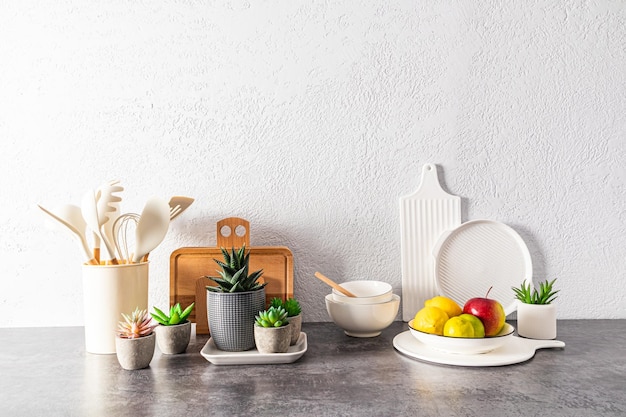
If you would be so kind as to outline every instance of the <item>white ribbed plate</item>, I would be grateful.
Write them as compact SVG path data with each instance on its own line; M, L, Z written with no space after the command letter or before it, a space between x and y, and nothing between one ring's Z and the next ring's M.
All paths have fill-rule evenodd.
M516 303L512 287L518 287L524 282L532 283L532 263L528 249L521 237L511 228L505 224L489 220L474 220L465 223L442 235L432 251L435 257L435 280L439 293L454 300L461 306L470 298L485 296L490 287L489 298L499 301L503 306L507 315L516 310Z
M413 319L416 312L422 308L426 300L435 296L437 292L434 274L434 260L432 251L435 244L443 232L454 228L461 224L461 201L460 197L448 194L440 187L435 164L427 164L423 166L421 182L416 193L400 198L401 224L402 291L402 317L405 322Z

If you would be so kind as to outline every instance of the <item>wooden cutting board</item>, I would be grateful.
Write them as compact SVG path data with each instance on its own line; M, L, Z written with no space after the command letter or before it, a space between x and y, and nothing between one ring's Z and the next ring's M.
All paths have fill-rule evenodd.
M229 250L233 247L237 248L245 244L250 251L250 272L263 269L262 281L267 282L266 288L266 304L274 297L285 299L293 297L293 255L287 247L249 247L249 222L241 218L231 217L217 222L217 247L186 247L175 250L170 257L170 303L174 304L180 302L183 308L195 301L195 307L190 317L191 321L196 323L196 334L209 334L206 300L206 286L215 286L214 282L203 276L218 276L219 266L215 263L214 259L222 260L221 246Z

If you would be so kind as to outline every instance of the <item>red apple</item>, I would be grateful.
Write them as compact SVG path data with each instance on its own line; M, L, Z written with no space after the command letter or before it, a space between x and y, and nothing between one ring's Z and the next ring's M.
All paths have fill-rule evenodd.
M487 298L491 289L491 287L487 292L485 298L472 298L466 302L463 309L463 313L473 315L479 318L483 322L486 337L494 336L501 331L505 323L506 316L502 305L498 301Z

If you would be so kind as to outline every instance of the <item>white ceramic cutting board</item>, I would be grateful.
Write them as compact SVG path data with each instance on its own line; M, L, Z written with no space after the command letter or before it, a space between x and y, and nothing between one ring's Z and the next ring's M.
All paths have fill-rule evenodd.
M449 353L436 350L425 345L416 339L408 330L399 334L394 338L393 343L394 347L400 352L410 357L421 360L434 363L449 365L473 367L488 366L500 366L513 364L523 362L532 358L538 349L547 348L561 348L565 347L565 343L557 340L544 340L528 339L514 336L503 346L487 353L468 355Z
M454 229L461 224L461 197L451 195L445 192L440 185L435 164L428 164L423 166L421 182L416 192L400 198L401 224L402 291L402 319L407 322L413 318L419 309L423 307L424 301L438 294L434 274L434 258L432 250L443 231Z

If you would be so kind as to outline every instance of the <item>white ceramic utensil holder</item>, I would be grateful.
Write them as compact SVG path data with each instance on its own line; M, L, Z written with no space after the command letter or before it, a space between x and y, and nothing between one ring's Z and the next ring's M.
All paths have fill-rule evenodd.
M121 313L130 314L137 308L147 310L148 302L148 289L149 263L145 263L117 265L83 265L82 275L83 279L85 338L86 352L97 354L112 354L116 353L115 337L118 324L123 319Z
M546 340L555 339L557 335L556 305L552 304L547 304L543 305L537 304L528 304L518 301L517 306L517 327L518 335L528 338Z

